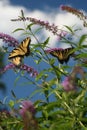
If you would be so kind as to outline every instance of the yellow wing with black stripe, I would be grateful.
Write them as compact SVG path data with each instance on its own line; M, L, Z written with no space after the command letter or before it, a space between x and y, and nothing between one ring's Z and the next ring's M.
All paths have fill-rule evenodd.
M30 48L29 47L31 40L28 36L26 39L25 39L14 49L12 51L9 55L8 59L14 64L16 65L20 65L21 62L23 57L26 56L28 56L30 53Z
M74 52L73 51L73 46L72 48L70 47L71 48L62 49L51 51L50 54L58 59L61 64L65 63L63 62L67 63L70 57Z

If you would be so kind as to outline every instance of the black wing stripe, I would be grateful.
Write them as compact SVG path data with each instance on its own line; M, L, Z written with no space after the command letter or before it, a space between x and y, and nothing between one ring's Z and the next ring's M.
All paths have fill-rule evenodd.
M19 46L12 51L9 55L8 59L11 59L18 56L23 57L29 55L30 52L29 45L31 41L31 39L29 37L27 38L23 41L21 42Z

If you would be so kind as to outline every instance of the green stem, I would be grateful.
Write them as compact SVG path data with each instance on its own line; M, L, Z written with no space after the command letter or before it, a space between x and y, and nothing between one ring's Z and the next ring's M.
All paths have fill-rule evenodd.
M62 102L67 108L70 114L73 115L74 115L73 111L71 109L65 101L63 102ZM59 98L59 99L63 100L61 96L60 96L58 92L54 91L55 93Z

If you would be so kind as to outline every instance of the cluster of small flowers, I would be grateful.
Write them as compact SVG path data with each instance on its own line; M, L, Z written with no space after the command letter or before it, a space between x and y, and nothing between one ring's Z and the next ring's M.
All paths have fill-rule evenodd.
M19 67L17 67L13 64L12 63L8 65L6 65L2 70L1 68L0 73L3 73L10 69L12 69L17 68L21 70L25 70L26 72L31 74L32 77L35 76L39 75L38 74L38 72L31 67L24 64Z
M23 130L38 130L38 122L37 122L35 117L36 111L36 109L33 103L34 102L32 102L29 100L23 100L25 101L21 101L20 109L16 110L18 109L14 110L10 111L10 110L6 105L2 104L0 104L0 130L4 129L7 130L8 129L7 124L4 123L5 120L8 120L13 118L17 118L19 113L19 116L21 116L23 125Z
M64 81L63 80L62 85L65 91L70 92L68 91L73 91L74 89L74 92L77 88L77 87L72 77L71 76L67 76L69 77L66 77Z
M87 18L87 16L84 15L83 12L80 11L76 9L69 6L65 6L63 5L62 4L61 9L71 13L75 15L82 20L83 20L85 28L86 26L87 28L87 22L85 21Z
M28 111L32 113L33 117L35 115L36 111L32 102L30 101L25 100L21 102L20 110L19 113L22 114L20 115L24 117L26 112Z
M45 50L46 53L49 53L54 52L60 50L65 50L62 48L53 48Z
M80 16L84 16L82 12L81 12L76 9L69 6L62 5L61 8L63 10L65 10L74 14L78 16L79 17Z
M28 19L35 24L37 24L44 27L48 30L52 32L54 35L58 35L58 26L55 26L55 24L50 25L49 22L42 21L34 18L29 17L31 18L26 18Z
M0 70L0 73L3 73L10 69L14 69L15 67L15 65L13 64L9 64L7 65L3 68Z
M68 92L73 90L76 91L78 87L79 86L75 86L77 85L75 81L76 79L76 75L79 74L83 77L81 78L84 78L85 73L83 69L84 68L82 68L79 66L75 66L71 74L65 78L65 79L62 83L62 85L64 89L64 90Z
M24 64L20 66L21 71L22 70L24 70L28 73L31 73L32 78L33 76L37 76L38 74L39 73L35 70L33 70L35 69L31 67Z
M28 17L24 18L26 17L21 17L17 19L12 19L12 21L24 21L28 20L33 23L44 27L48 30L50 31L55 35L57 35L59 40L67 34L68 33L63 30L57 28L59 27L54 24L52 24L51 26L49 22L42 21L35 18Z
M8 43L8 46L10 46L14 47L18 45L19 44L17 40L9 35L8 34L0 33L0 39L3 39L4 42Z
M37 122L35 117L36 111L36 110L32 102L27 100L25 100L21 102L21 104L20 108L19 113L22 117L24 126L24 130L38 130L38 122Z

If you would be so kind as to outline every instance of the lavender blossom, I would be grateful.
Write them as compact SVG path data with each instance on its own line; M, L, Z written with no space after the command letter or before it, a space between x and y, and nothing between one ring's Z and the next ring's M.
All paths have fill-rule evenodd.
M62 87L63 85L64 90L68 92L73 90L74 92L77 88L77 85L76 87L74 79L70 76L66 77L66 78L62 83Z
M22 117L24 117L26 114L28 110L31 114L32 112L33 117L35 115L36 111L32 102L30 101L24 100L26 101L22 101L21 104L22 104L20 109L19 112Z
M14 69L16 66L15 65L11 63L11 64L6 65L4 68L0 69L0 73L3 73L10 69Z
M34 106L32 102L30 101L25 101L27 100L23 101L21 107L19 111L20 115L22 116L23 122L24 127L23 130L38 130L38 124L35 118L35 115L36 111Z
M55 23L51 24L47 21L43 21L35 18L27 17L21 17L17 19L12 19L12 21L24 21L28 20L33 23L41 26L45 28L47 29L45 30L48 30L52 32L53 34L58 36L58 39L60 39L66 35L67 33L67 32L63 30L58 28L59 27L54 24Z
M35 69L31 67L24 64L20 66L21 71L22 70L24 70L28 73L31 73L32 78L33 76L37 76L38 74L39 73L35 70L33 70Z
M76 82L77 74L80 74L82 78L83 79L84 79L85 73L85 72L82 67L78 66L75 66L72 71L70 75L71 76L66 77L64 81L63 80L62 85L65 91L77 90L75 89L77 89Z
M87 21L86 23L87 16L85 16L83 12L71 7L62 5L61 8L61 9L71 13L75 15L79 18L81 19L79 20L83 20L83 23L84 27L87 27Z
M12 64L7 65L3 68L0 70L0 73L3 73L10 69L19 68L17 69L24 70L25 70L28 74L29 72L32 77L34 76L37 76L38 74L38 72L31 67L24 64L20 66L17 66L11 63Z
M51 48L44 51L47 53L49 53L61 50L65 50L62 48Z
M83 13L80 11L79 11L76 9L69 6L67 6L61 5L61 9L64 10L65 10L79 16L79 15L83 16Z
M14 47L18 45L19 44L17 40L11 36L7 34L1 33L0 34L0 39L3 39L3 43L4 42L8 43L8 46L10 46Z

